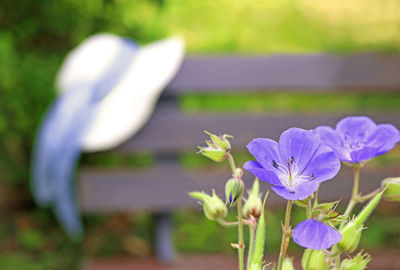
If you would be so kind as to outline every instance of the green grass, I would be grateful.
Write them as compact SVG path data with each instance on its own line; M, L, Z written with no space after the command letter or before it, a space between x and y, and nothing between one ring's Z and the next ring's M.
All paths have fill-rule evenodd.
M180 99L180 106L184 111L193 113L201 111L216 112L224 112L228 113L235 112L272 113L288 114L293 113L311 114L322 113L353 113L390 112L396 112L400 110L400 95L395 93L347 93L343 92L335 93L312 93L282 92L253 94L241 93L228 94L224 93L218 94L209 94L201 93L187 94Z

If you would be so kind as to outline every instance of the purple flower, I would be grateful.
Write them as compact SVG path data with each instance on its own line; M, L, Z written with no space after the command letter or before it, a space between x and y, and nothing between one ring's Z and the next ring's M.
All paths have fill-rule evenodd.
M321 137L324 142L333 148L339 159L344 162L357 163L368 160L391 150L400 140L400 134L397 128L390 124L384 124L376 125L370 118L363 116L359 116L355 117L347 117L338 122L335 130L330 127L324 126L317 127L315 130Z
M292 234L294 242L303 247L311 249L327 249L337 243L341 241L342 235L336 230L330 226L316 220L312 219L307 219L296 226Z
M250 153L255 157L257 161L249 161L244 164L244 168L257 177L273 185L272 188L278 195L288 200L301 200L306 198L318 189L319 183L331 179L336 175L340 168L340 162L331 148L323 144L319 136L314 132L296 128L291 128L282 133L280 137L279 144L273 140L262 138L258 138L251 141L247 146Z

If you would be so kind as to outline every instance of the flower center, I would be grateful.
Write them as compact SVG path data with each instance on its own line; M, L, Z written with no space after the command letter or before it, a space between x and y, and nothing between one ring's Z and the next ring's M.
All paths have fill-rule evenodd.
M345 143L351 151L356 151L363 148L365 144L360 135L358 138L354 138L350 139L349 136L345 135L344 138Z
M314 178L314 174L312 173L309 175L302 175L300 171L299 170L298 166L293 157L291 157L291 159L286 162L286 164L279 163L274 160L272 162L274 168L276 168L276 173L278 177L281 182L286 188L288 190L292 193L295 193L295 190L298 185L304 182L313 180Z

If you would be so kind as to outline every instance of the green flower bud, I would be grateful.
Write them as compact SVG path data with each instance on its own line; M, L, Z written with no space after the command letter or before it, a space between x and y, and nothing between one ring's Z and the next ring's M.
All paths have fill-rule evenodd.
M248 197L244 205L243 209L243 213L244 217L248 218L251 216L250 215L256 218L257 220L260 216L262 211L262 207L263 207L261 199L261 195L259 192L259 182L257 179L253 182L253 186L251 191L248 191Z
M215 190L212 191L212 197L207 194L203 192L193 192L189 193L190 196L203 202L203 208L205 216L209 219L212 220L222 219L226 217L227 213L227 209L226 206L222 200L216 195Z
M400 202L400 177L396 177L398 178L387 178L382 181L382 187L386 188L384 192L384 196L386 200L391 201L395 201Z
M302 260L302 268L305 270L327 270L328 266L325 262L325 256L326 256L324 252L320 250L316 250L306 249L303 255Z
M212 143L216 148L219 148L223 150L228 151L231 149L231 145L229 141L226 139L230 138L233 138L233 136L225 134L221 136L218 136L211 133L205 130L204 132L208 135L209 135Z
M306 269L308 261L309 261L312 250L310 249L305 249L303 254L301 262L303 270L304 269Z
M210 159L217 162L221 162L226 159L227 155L227 154L230 150L231 146L229 141L226 139L230 138L234 138L232 136L225 134L221 136L217 136L207 131L203 131L210 136L210 140L206 140L207 147L198 147L199 149L199 153L200 153Z
M226 204L230 203L229 204L230 207L234 206L238 197L242 194L244 186L243 181L240 180L236 178L231 178L226 182L225 187Z
M350 253L354 252L358 246L361 237L362 225L361 226L357 226L354 222L355 221L350 221L340 232L342 235L342 240L337 244L340 250L345 252Z
M376 207L382 197L383 191L381 191L372 199L369 202L358 215L357 217L356 217L348 223L339 231L342 235L342 240L338 244L339 249L350 253L354 251L357 247L361 236L361 232L363 228L363 225L369 216Z
M282 270L295 270L293 263L293 260L291 258L285 257L287 258L284 258L282 266Z
M372 257L368 254L360 252L353 258L343 260L341 265L341 269L344 270L362 270L366 269L367 264L370 262L371 258Z
M198 147L199 149L199 153L216 162L222 162L226 157L226 152L223 150L213 148L209 147Z
M354 220L354 221L358 227L362 226L365 222L369 216L373 211L376 207L380 201L382 197L384 190L380 192L372 199L368 203Z

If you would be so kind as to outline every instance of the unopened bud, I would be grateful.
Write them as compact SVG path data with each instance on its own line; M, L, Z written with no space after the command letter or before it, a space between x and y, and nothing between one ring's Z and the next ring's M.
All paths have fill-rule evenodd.
M232 138L232 136L225 134L221 136L218 136L211 133L207 131L203 131L210 136L210 140L206 140L207 147L198 147L199 149L199 153L200 153L210 159L217 162L221 162L226 159L227 155L227 154L230 150L231 146L229 141L226 139L231 138Z
M363 228L363 225L369 216L373 211L376 207L382 197L383 191L381 191L372 199L369 202L358 215L358 216L353 219L344 226L340 231L342 235L342 240L338 244L339 249L346 252L350 253L354 251L357 247L359 243L361 236L361 232Z
M337 244L340 250L341 250L347 253L351 253L355 251L358 246L361 236L361 232L363 228L361 224L361 226L356 225L356 224L352 219L340 232L342 235L342 240Z
M245 218L250 218L250 216L252 216L257 219L260 217L262 210L263 204L262 206L261 194L259 194L259 181L256 179L253 183L252 191L248 192L248 197L244 205L243 210L243 214Z
M374 210L380 201L382 197L384 190L374 196L374 198L369 201L369 202L363 209L359 214L354 220L354 221L358 226L362 226L363 222L364 224L365 222L369 216Z
M386 200L391 201L395 201L400 202L400 177L396 177L398 178L387 178L382 181L382 187L386 188L384 192L384 196Z
M226 134L218 136L207 131L203 131L208 135L209 135L212 143L215 147L228 151L231 149L231 145L229 141L228 142L228 138L233 138L233 136Z
M282 270L295 270L293 263L293 260L290 258L286 257L283 261L282 268Z
M372 199L369 202L358 215L344 226L340 231L342 235L342 240L338 243L338 247L342 250L350 253L354 251L357 247L361 236L361 232L363 228L363 225L369 216L373 211L376 207L382 197L383 191L381 191Z
M321 250L316 250L307 249L304 253L302 259L302 266L304 270L327 270L328 266L325 262L325 253Z
M224 150L212 148L213 147L198 147L200 153L206 157L216 162L222 162L226 157L226 153Z
M244 187L243 181L236 178L232 178L228 180L225 185L225 189L226 203L229 204L230 207L234 206L238 197L241 196L243 191Z
M370 262L371 258L371 257L369 254L360 252L353 258L343 260L341 265L341 269L344 270L362 270L366 269L367 264Z
M197 199L201 200L203 203L203 208L205 216L209 219L212 220L222 219L226 217L227 213L227 209L226 206L220 198L216 195L215 190L211 191L213 192L212 197L207 194L203 192L193 192L189 193L190 196Z

